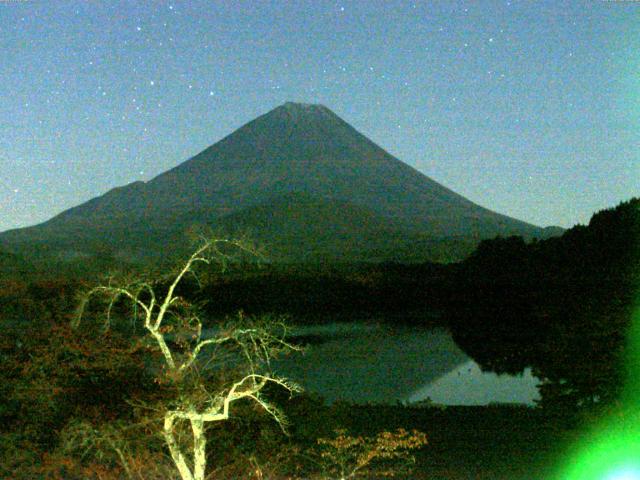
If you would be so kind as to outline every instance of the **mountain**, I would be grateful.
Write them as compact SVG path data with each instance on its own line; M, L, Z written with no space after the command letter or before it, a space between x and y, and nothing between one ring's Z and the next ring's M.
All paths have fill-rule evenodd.
M31 263L14 254L8 253L0 250L0 277L20 274L21 275L33 269Z
M360 257L370 250L392 252L397 248L411 250L409 244L415 240L470 239L474 241L499 235L521 235L527 238L549 236L543 229L491 211L473 203L431 179L387 153L323 105L286 103L250 122L187 161L147 182L137 182L114 189L81 205L70 209L39 225L0 234L0 244L10 251L47 253L65 258L88 255L107 250L126 258L161 256L182 242L183 233L191 224L205 224L233 231L240 227L268 238L270 244L286 258L307 258L313 251L342 258L357 250Z

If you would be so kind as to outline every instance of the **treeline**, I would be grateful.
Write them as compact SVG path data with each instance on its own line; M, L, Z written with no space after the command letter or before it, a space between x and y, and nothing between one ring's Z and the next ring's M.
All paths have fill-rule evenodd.
M223 269L216 262L199 272L198 278L188 278L180 288L180 294L200 304L212 323L242 311L248 314L274 314L288 316L291 322L301 324L340 321L355 321L371 319L425 325L440 324L446 296L450 289L448 282L455 264L419 263L407 264L391 262L379 263L281 263L259 262L254 258L248 257ZM104 281L112 275L161 279L164 271L171 271L175 262L159 265L129 265L107 258L99 257L60 263L50 260L44 261L35 266L24 263L20 269L0 270L0 318L23 318L31 316L32 305L44 306L47 312L57 311L52 305L64 298L64 309L69 307L69 294L82 285L92 285Z
M209 317L214 318L235 314L240 309L249 314L277 314L289 316L292 322L300 324L339 321L358 321L372 318L394 322L418 323L422 325L438 323L443 305L443 299L449 267L437 264L405 265L388 263L375 265L336 265L328 267L303 265L267 265L260 268L249 267L224 275L214 275L200 292L204 307Z
M617 206L594 214L588 226L576 226L559 237L528 244L516 237L484 241L468 260L461 264L452 281L455 287L450 296L449 320L456 342L485 369L500 373L517 373L529 366L542 381L541 391L543 404L569 407L605 404L618 399L627 374L625 362L627 338L640 276L640 199L633 199Z

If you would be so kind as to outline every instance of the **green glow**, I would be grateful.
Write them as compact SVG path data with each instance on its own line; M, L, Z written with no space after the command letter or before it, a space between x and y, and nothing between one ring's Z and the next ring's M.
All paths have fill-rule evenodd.
M634 466L630 467L625 467L614 471L609 475L604 480L640 480L640 469Z
M581 440L564 462L564 468L557 480L640 480L640 308L636 308L632 319L631 326L627 339L627 355L626 359L627 377L620 407L617 411L601 421L597 426L581 435Z
M583 435L581 445L578 449L565 463L566 467L559 478L563 480L640 480L640 414L631 415L627 412L608 419L602 423L601 427Z

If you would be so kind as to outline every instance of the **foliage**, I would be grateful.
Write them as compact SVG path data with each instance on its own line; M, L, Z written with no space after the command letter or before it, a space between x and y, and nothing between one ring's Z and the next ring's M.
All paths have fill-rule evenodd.
M427 439L425 434L416 430L409 432L401 428L394 432L383 431L373 437L351 436L343 429L337 429L333 438L321 438L317 440L317 448L320 464L323 472L322 478L338 478L342 480L359 477L371 478L376 477L392 477L402 474L407 474L410 467L415 461L414 457L409 452L427 444Z
M131 408L124 399L147 395L152 385L152 375L140 366L140 356L130 350L128 340L114 332L97 337L89 332L72 330L68 324L57 324L50 320L33 325L27 330L22 331L16 327L7 328L2 350L3 360L2 384L0 441L3 457L0 461L1 468L12 478L39 478L39 468L52 472L64 464L67 474L60 473L59 478L72 478L69 468L71 458L61 450L61 437L71 424L83 422L94 424L96 428L118 419L123 422L132 420ZM80 474L75 478L91 478Z

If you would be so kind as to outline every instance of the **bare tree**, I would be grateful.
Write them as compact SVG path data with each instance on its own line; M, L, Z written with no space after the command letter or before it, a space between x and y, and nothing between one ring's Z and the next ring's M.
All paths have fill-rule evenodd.
M159 282L138 280L119 284L113 281L94 288L83 295L75 322L76 327L85 315L89 301L92 297L100 296L106 300L106 328L111 325L114 307L123 299L128 301L136 317L140 318L151 347L160 352L161 363L158 382L171 384L177 393L162 405L162 421L161 432L173 462L183 480L204 480L207 467L205 426L209 423L228 420L233 403L244 399L255 403L270 415L284 428L284 418L279 410L263 396L263 391L268 384L278 385L291 392L299 390L298 386L272 373L269 362L275 355L298 349L286 341L286 327L282 321L270 319L251 319L240 315L239 321L226 326L204 330L200 315L193 304L177 294L178 287L187 275L196 275L197 264L209 264L214 261L227 262L230 258L230 248L243 254L255 252L241 241L214 239L204 241L162 288ZM180 433L184 424L190 426L192 439L187 442Z

